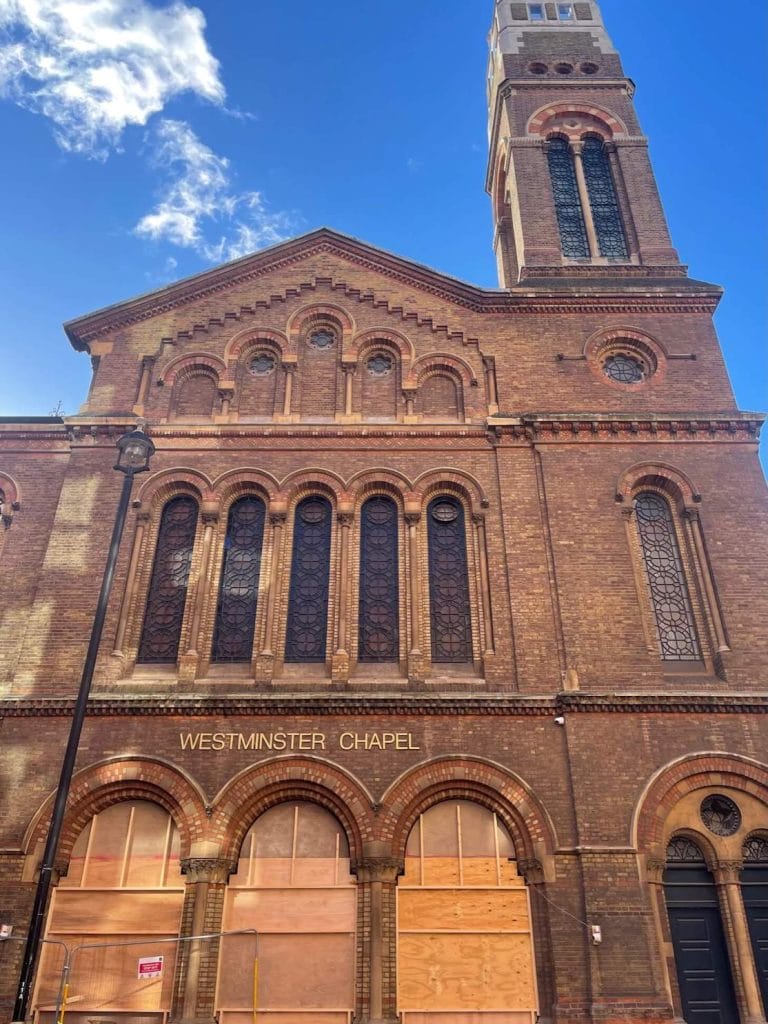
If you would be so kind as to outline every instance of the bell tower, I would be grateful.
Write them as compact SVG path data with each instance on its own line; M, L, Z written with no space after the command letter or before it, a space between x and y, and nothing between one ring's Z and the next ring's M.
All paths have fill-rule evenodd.
M494 243L501 286L509 288L535 277L678 277L685 274L671 241L649 158L647 140L642 134L633 104L634 84L624 73L620 58L606 30L596 0L566 2L514 2L497 0L491 33L488 78L489 122L489 159L487 185L493 205Z

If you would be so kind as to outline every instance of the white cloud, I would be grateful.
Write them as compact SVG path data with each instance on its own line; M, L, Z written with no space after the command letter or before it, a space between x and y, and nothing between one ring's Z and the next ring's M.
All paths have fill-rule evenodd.
M255 191L237 192L233 189L228 160L214 152L202 142L187 123L168 119L159 122L153 137L153 164L169 171L167 188L154 210L141 219L135 230L138 235L192 249L212 263L235 259L257 249L283 240L291 227L291 218L287 214L270 212L261 194Z
M143 125L175 96L188 90L221 106L226 93L220 79L218 62L209 50L204 36L205 20L201 10L176 0L160 9L142 0L0 0L0 95L52 120L60 147L92 157L105 158L110 148L119 146L122 133L128 125Z

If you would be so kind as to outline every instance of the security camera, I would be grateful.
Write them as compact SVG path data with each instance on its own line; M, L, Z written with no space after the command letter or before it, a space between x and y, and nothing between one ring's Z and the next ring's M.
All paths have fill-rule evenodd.
M560 715L561 716L556 716L554 719L555 724L559 726L564 726L565 724L565 720L564 716Z

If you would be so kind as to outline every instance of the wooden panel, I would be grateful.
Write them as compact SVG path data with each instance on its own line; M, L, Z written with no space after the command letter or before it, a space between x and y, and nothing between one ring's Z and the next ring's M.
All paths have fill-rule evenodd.
M159 944L149 936L145 942L131 947L111 947L83 950L75 956L69 995L73 1002L73 1010L78 1012L88 1009L107 1013L113 1010L157 1011L169 1009L173 981L176 947L172 942ZM44 947L41 969L41 978L34 1004L49 1007L55 1004L61 961L60 951ZM138 957L161 955L166 959L163 979L137 980ZM106 942L104 933L78 936L78 944Z
M461 885L458 858L452 857L425 857L423 863L423 884L429 886L439 885L450 886L456 886Z
M501 1013L491 1012L469 1012L455 1011L453 1012L416 1012L404 1014L403 1024L532 1024L533 1018L532 1012L520 1011L521 1012L510 1011Z
M350 934L326 935L262 935L258 938L259 970L259 1006L272 1009L300 1010L354 1008L354 970L355 960L354 937ZM231 939L226 942L227 955L222 957L218 1004L223 1009L243 1009L253 1007L253 942Z
M441 929L474 930L520 930L529 931L528 901L525 890L414 890L400 892L398 899L399 929L404 930L414 930L427 931Z
M473 935L399 934L399 1006L401 1010L515 1010L534 1009L536 1002L532 969L532 949L530 937L526 935Z
M349 1024L351 1017L350 1013L346 1011L279 1012L275 1013L262 1010L254 1017L253 1011L221 1011L220 1016L220 1024Z
M175 891L141 892L120 891L98 892L83 890L67 890L55 893L49 927L52 932L89 933L99 935L114 935L151 934L174 935L178 930L184 893Z
M339 888L320 890L273 889L265 890L232 890L227 895L227 930L236 930L255 927L259 932L284 933L306 932L311 933L350 932L355 930L356 894L354 889Z

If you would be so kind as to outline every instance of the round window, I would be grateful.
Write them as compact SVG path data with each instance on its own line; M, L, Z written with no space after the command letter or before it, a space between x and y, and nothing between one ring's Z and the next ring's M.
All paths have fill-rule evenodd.
M271 353L262 352L253 357L249 364L249 370L253 375L260 376L266 376L270 374L274 371L276 364L275 358Z
M382 352L383 353L377 353L369 358L366 365L368 371L372 376L381 377L385 376L391 373L394 365L394 361L390 355Z
M443 501L436 504L432 507L432 515L434 519L440 522L451 522L456 520L458 516L458 508L452 503L447 501Z
M587 61L580 64L580 70L583 74L588 75L593 75L597 73L599 69L598 64L591 62Z
M300 510L300 514L303 521L308 524L316 524L324 521L326 514L326 507L323 502L315 500L303 504Z
M740 828L742 819L740 810L733 800L725 796L717 794L706 797L702 802L700 812L701 818L706 827L717 836L726 837L734 835Z
M321 350L327 350L333 347L335 340L334 334L329 329L324 328L316 330L311 333L308 340L311 347Z
M555 65L555 69L558 74L567 75L571 74L574 69L573 65L567 62L559 62Z
M636 384L645 380L647 373L644 363L636 356L624 353L614 353L608 355L603 362L603 372L613 381L623 384Z
M548 71L548 67L545 63L541 62L534 62L529 65L529 70L532 74L539 75L545 75Z

